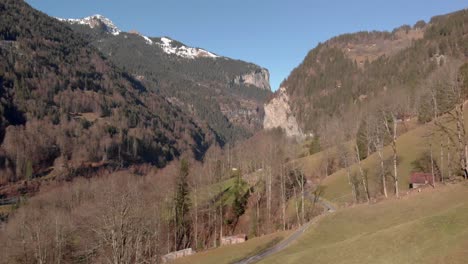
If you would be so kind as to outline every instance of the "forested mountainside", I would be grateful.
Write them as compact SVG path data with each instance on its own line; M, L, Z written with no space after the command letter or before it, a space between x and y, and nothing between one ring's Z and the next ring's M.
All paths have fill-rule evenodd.
M419 116L422 122L429 121L427 116L432 117L433 113L422 113L427 109L423 106L431 103L431 88L428 83L435 84L434 79L442 76L446 71L456 72L468 55L468 10L462 10L457 12L432 18L428 23L420 21L413 26L406 25L389 32L362 32L342 35L331 39L311 50L300 65L292 71L289 77L281 84L281 88L266 109L273 113L291 113L295 119L277 120L275 116L266 116L265 128L275 126L292 127L291 133L300 129L304 133L311 133L324 136L332 123L339 124L343 127L359 118L363 112L369 113L383 106L382 98L395 104L400 104L399 114L407 116ZM437 101L446 104L441 110L451 109L454 104L444 93L442 86L439 90ZM278 103L282 100L288 103ZM351 138L355 135L345 135Z
M166 37L147 37L135 31L127 32L122 32L108 19L99 15L96 15L81 19L59 19L71 25L73 29L85 35L108 59L127 71L144 84L151 91L160 93L202 122L206 122L216 133L221 144L245 138L262 128L263 116L263 105L271 93L269 82L269 74L267 70L256 65L242 61L220 56L199 48L193 48Z
M148 89L141 82L115 66L85 39L63 23L32 8L23 1L5 0L0 3L0 184L52 173L66 178L80 173L82 168L106 166L126 166L130 164L149 163L160 167L187 151L200 159L214 136L208 128L202 128L174 104L167 100L157 91Z

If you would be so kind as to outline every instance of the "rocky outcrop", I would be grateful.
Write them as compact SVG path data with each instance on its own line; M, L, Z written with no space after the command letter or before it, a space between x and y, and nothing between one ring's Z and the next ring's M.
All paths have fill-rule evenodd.
M109 33L116 36L120 34L121 30L109 19L101 15L97 14L92 16L91 16L80 19L69 19L57 18L58 20L72 24L87 25L91 28L102 27Z
M283 129L288 137L297 137L302 138L303 134L298 124L296 119L291 110L289 103L289 97L286 92L286 88L281 87L273 99L269 103L265 104L264 108L265 114L264 121L263 125L266 130L270 129L279 128L278 127Z
M237 103L224 103L220 104L220 109L224 116L232 123L242 127L246 129L251 132L257 131L263 128L263 120L264 114L262 105L255 101L251 100L242 100Z
M269 71L263 68L256 70L252 72L241 75L234 78L233 82L238 85L251 85L264 90L271 90L269 79Z

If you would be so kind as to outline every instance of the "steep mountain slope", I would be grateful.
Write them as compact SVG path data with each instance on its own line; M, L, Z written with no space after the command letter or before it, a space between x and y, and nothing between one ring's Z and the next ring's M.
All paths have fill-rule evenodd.
M127 32L122 32L108 19L100 15L95 15L81 19L59 19L71 25L73 29L85 35L110 60L130 73L152 91L157 91L189 113L197 117L199 121L207 123L216 133L221 143L243 138L262 128L263 114L263 105L270 93L269 74L267 70L256 65L223 57L200 48L189 47L175 40L165 37L158 38L145 36L135 31Z
M123 166L143 162L162 166L185 151L192 151L194 156L201 157L207 147L211 132L200 127L176 106L164 98L157 92L149 90L136 79L116 67L102 56L100 52L81 36L59 21L33 9L23 1L7 0L0 3L0 183L39 176L54 170L62 177L72 176L79 172L79 168L96 168L108 164Z
M407 100L405 114L416 115L419 105L423 100L426 87L425 82L435 71L448 65L458 65L468 57L468 11L463 10L458 12L432 18L429 24L421 21L413 26L403 26L391 32L364 32L342 35L329 40L310 51L304 60L281 85L283 92L277 92L276 98L287 96L288 101L277 111L288 112L290 107L291 114L297 119L297 125L302 132L324 134L321 130L334 119L343 124L350 120L355 120L363 109L368 112L374 110L369 104L377 98L394 96L393 100ZM279 126L286 128L290 123L278 123L275 116L266 115L264 128ZM400 97L394 95L398 93L405 94ZM271 108L274 100L266 108Z

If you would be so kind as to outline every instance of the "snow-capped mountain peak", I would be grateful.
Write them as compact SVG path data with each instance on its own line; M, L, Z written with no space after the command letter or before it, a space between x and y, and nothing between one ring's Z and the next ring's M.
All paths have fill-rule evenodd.
M186 46L181 43L166 37L162 37L159 41L150 38L136 31L132 30L132 31L126 33L137 35L141 37L145 42L146 44L151 45L159 46L165 53L188 59L203 58L219 58L219 56L206 50L199 48L195 48ZM79 19L70 19L56 18L59 20L71 24L86 25L93 29L97 27L105 26L105 31L115 36L116 36L123 32L109 19L101 15L97 14ZM123 36L127 39L127 34Z
M189 47L182 45L176 46L178 45L173 45L173 40L170 39L166 37L162 37L161 42L157 43L163 50L165 53L169 54L173 54L182 57L186 58L191 59L202 57L213 58L217 58L220 57L216 55L203 49Z
M74 24L87 25L92 28L98 26L102 23L106 28L107 32L108 32L113 35L118 35L122 32L121 31L111 20L101 15L98 14L90 16L80 19L69 19L57 18L58 20L70 23L70 24Z

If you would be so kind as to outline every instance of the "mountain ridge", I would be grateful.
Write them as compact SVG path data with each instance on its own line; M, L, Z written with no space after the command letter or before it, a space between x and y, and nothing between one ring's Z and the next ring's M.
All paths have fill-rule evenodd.
M384 97L395 104L403 104L403 97L409 98L403 107L406 115L417 116L422 109L418 106L423 103L429 92L425 81L443 69L458 65L468 57L467 34L468 13L466 9L452 13L433 17L429 22L419 21L412 26L403 25L390 32L366 31L339 35L319 44L308 52L304 59L281 84L289 98L289 105L284 110L290 107L300 129L306 134L327 135L331 122L351 128L344 131L352 131L352 120L359 118L367 111L377 111ZM353 132L342 135L349 139L355 136ZM392 99L391 94L398 94L402 100ZM280 97L282 93L276 92L274 98ZM278 126L288 129L286 123ZM267 130L273 127L264 126Z
M96 27L97 26L101 23L105 26L106 30L111 34L115 35L119 35L122 32L111 20L104 16L99 14L95 14L90 16L79 19L65 18L60 18L56 17L59 21L66 22L72 24L76 24L87 25L92 28Z
M72 25L86 25L93 29L96 27L103 26L106 32L115 36L119 35L121 33L128 33L135 34L141 36L149 46L154 44L158 45L168 54L174 54L181 57L189 59L193 59L199 57L219 58L222 57L213 53L201 48L195 47L190 47L185 45L180 42L176 41L177 45L172 46L173 39L167 36L157 37L144 35L137 31L133 30L126 32L119 29L112 20L100 14L93 15L77 19L73 18L62 18L56 17L59 21L68 23Z
M75 172L91 164L102 164L95 169L105 166L118 166L125 167L135 164L148 163L162 168L170 161L182 155L188 155L201 159L215 136L208 127L198 123L190 116L162 95L148 89L144 84L108 60L84 38L60 22L32 8L22 1L7 0L0 3L0 80L0 183L35 178L52 168L52 174L65 179L73 177Z
M122 32L117 35L112 34L103 27L92 27L85 23L76 22L67 24L77 32L83 35L111 61L131 74L151 90L159 93L175 102L180 108L194 116L201 123L206 123L217 135L218 140L221 145L243 139L262 129L263 115L263 105L271 93L268 70L255 64L218 55L200 48L193 48L168 37L149 37L141 34L134 30L130 32Z

